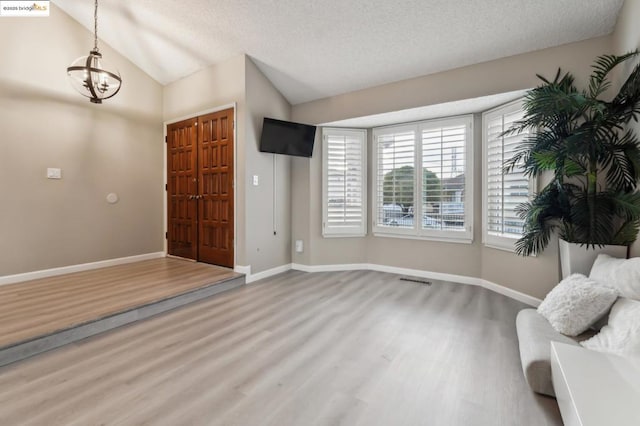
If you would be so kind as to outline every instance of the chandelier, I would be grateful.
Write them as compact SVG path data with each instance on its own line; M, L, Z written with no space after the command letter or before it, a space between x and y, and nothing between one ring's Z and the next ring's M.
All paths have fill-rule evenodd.
M67 68L67 73L71 84L80 94L89 98L92 103L101 104L103 99L107 99L113 97L121 88L122 80L118 71L114 68L108 67L104 61L98 47L98 38L97 34L98 24L97 16L98 4L98 0L95 0L94 7L94 48L90 51L88 56L84 56L77 59Z

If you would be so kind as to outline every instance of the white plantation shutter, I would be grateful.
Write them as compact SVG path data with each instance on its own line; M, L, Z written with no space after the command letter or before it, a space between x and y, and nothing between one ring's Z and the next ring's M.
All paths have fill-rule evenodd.
M502 133L523 117L521 101L517 101L487 112L483 116L484 166L484 182L483 237L486 244L508 249L512 249L514 241L522 236L523 222L516 213L517 206L529 199L532 188L532 181L523 175L521 168L517 167L509 173L503 173L504 162L512 158L518 145L528 136L529 132L502 137Z
M389 128L374 130L376 156L376 204L375 208L376 226L394 229L413 229L414 225L409 215L414 208L415 192L416 135L417 131L416 126L396 126Z
M423 176L422 203L424 210L422 224L422 229L429 229L453 231L466 231L465 214L467 207L465 202L466 188L466 149L470 123L461 122L442 125L433 125L422 129L422 160Z
M373 211L374 219L373 229L376 235L402 235L411 237L450 241L470 242L472 238L472 194L471 177L472 115L445 119L425 121L412 125L391 126L374 129L373 142L375 152L374 193Z
M324 171L323 188L323 236L366 236L366 130L323 128L323 167Z

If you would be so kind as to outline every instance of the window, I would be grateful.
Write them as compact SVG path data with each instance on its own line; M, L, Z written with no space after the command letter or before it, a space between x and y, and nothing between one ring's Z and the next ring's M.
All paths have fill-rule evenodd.
M373 134L374 163L373 208L373 230L375 235L386 236L398 236L460 242L471 242L472 238L472 115L446 119L427 121L409 125L392 126L374 129Z
M323 237L336 237L365 236L367 231L366 214L366 130L360 130L329 128L322 128L323 142L323 167L324 171L323 186Z
M483 187L483 241L485 245L501 249L514 250L514 242L522 236L523 228L523 222L516 213L516 209L519 204L528 201L534 183L522 173L522 169L517 167L509 173L503 173L503 163L513 157L516 147L531 133L527 132L503 137L502 133L523 117L522 101L520 100L487 112L483 114L483 156L484 160Z

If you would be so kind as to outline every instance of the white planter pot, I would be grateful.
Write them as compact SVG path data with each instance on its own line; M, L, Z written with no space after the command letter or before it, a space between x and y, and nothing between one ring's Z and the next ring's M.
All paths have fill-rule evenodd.
M627 246L612 245L608 245L601 247L589 248L585 245L583 246L574 243L570 243L560 239L559 242L559 248L562 277L563 279L575 272L588 276L594 262L598 255L602 253L607 254L613 257L622 258L626 258L627 252Z

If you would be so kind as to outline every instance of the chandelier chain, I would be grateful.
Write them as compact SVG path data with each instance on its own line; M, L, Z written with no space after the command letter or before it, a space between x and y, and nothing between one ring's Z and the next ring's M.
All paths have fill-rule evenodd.
M98 35L97 37L98 25L97 15L98 5L98 0L95 0L94 3L94 49L95 51L99 51L98 46Z

